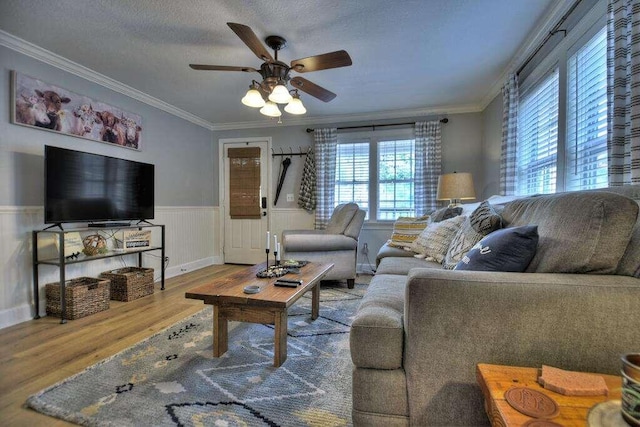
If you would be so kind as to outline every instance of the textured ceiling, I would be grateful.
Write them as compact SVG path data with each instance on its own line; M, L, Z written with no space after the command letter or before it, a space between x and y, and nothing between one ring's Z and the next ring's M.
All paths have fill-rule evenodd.
M342 49L349 53L354 63L349 67L305 73L301 75L339 95L332 102L325 103L305 94L300 96L309 111L304 119L381 113L390 111L461 110L481 107L522 45L539 27L558 0L254 0L110 0L0 0L0 29L134 88L216 125L251 122L269 123L269 119L239 103L253 77L259 79L259 75L239 72L195 71L188 67L189 63L259 67L261 62L227 26L226 21L249 25L261 40L273 34L285 37L289 45L279 53L279 59L285 61ZM299 119L284 113L282 119L291 122Z

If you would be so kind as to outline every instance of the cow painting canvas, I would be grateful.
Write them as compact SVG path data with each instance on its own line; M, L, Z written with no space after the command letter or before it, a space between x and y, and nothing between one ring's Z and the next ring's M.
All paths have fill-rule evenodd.
M105 103L41 81L13 70L12 75L13 88L12 93L12 123L62 133L73 136L116 145L137 150L141 150L142 130L142 117Z

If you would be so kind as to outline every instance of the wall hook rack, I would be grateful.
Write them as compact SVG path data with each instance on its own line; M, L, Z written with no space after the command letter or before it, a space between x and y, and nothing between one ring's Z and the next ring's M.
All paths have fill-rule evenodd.
M285 152L282 148L279 148L279 153L274 152L274 148L271 148L272 153L272 157L281 157L288 156L286 157L297 156L306 156L308 153L308 148L305 152L299 145L299 149L297 152L293 152L293 151L292 147L288 147L289 152Z

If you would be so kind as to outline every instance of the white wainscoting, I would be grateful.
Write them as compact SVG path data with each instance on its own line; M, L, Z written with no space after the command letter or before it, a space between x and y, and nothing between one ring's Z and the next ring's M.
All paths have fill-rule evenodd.
M276 233L280 238L283 230L294 230L313 229L315 221L315 213L309 213L302 209L292 208L273 208L271 211L271 234Z
M44 228L42 207L24 207L0 206L0 276L1 280L0 303L0 329L34 318L33 295L31 236L31 230ZM156 207L156 217L152 222L165 225L165 254L169 259L165 275L169 278L209 265L222 263L221 245L218 233L219 207L187 207ZM90 276L94 277L105 271L128 265L136 265L137 255L123 255L123 256L67 266L66 277ZM40 314L45 315L45 284L59 281L59 271L56 267L41 265L39 271ZM161 263L160 250L143 254L143 265L155 268L155 280L159 280ZM159 244L160 236L158 231L153 233L154 244Z

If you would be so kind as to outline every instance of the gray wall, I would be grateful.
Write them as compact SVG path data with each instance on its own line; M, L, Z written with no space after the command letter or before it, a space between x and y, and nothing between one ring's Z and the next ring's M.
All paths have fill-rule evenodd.
M473 173L476 192L479 198L484 185L483 180L483 163L478 160L482 158L483 118L482 113L469 113L448 115L449 120L448 124L442 124L442 172L469 172ZM220 139L233 138L271 137L273 151L278 154L281 148L286 154L290 148L293 152L304 151L313 145L313 133L307 133L305 129L317 126L283 126L252 129L221 131L214 131L214 140L216 144ZM297 208L297 200L304 162L304 156L294 156L287 172L281 193L276 208ZM272 174L272 187L275 195L279 173L279 166L284 157L273 157ZM333 127L367 125L372 122L344 122L340 123L323 124L316 127ZM436 117L409 117L396 119L390 123L408 122L420 120L436 120ZM294 202L286 202L287 193L294 194ZM382 120L375 124L384 124Z
M0 152L0 206L43 206L43 148L45 144L156 164L155 204L159 206L215 206L218 198L217 175L212 165L217 159L217 152L214 148L211 131L94 83L4 47L0 46ZM142 150L137 151L91 140L63 135L53 132L10 124L10 70L15 70L35 78L140 115L143 119Z

